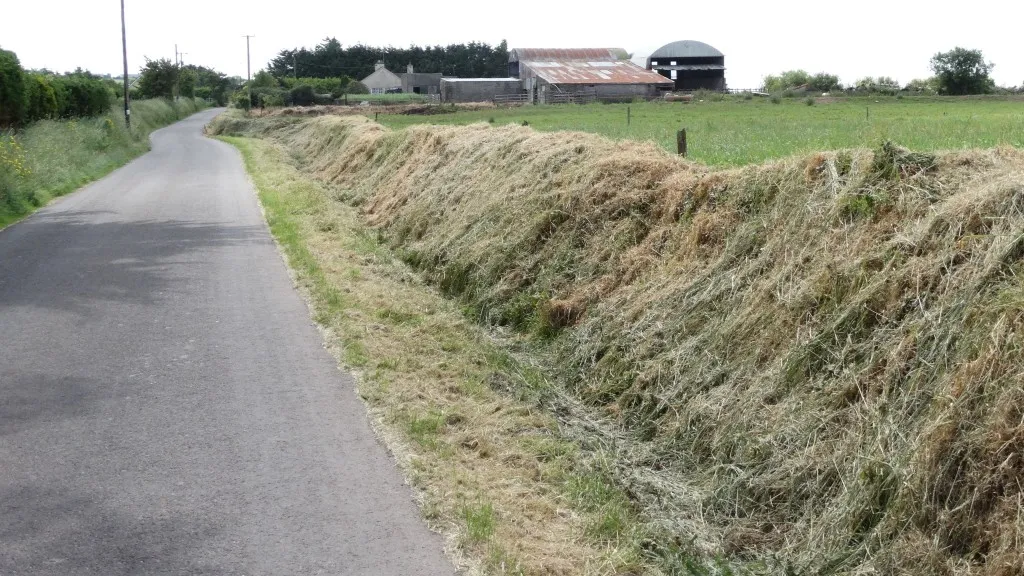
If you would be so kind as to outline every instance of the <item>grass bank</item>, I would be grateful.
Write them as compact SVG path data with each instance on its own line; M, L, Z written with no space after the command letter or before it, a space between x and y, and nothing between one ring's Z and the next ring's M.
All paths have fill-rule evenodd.
M132 103L132 130L127 130L118 109L103 117L37 122L18 132L0 134L0 228L25 216L54 198L73 191L121 166L149 149L148 136L152 131L181 119L201 109L202 101L182 100L174 102L163 100L145 100Z
M543 131L578 130L625 140L650 141L671 152L675 152L677 129L687 127L690 158L714 166L739 166L819 151L873 146L886 139L915 150L934 151L1009 145L1024 147L1024 100L908 97L900 99L884 96L876 98L851 97L821 99L812 107L803 99L782 99L778 105L761 98L746 100L735 96L719 101L695 102L531 106L479 110L429 116L380 113L379 122L395 129L419 124L460 125L492 121L497 125L529 123L532 128ZM630 122L627 126L627 105L630 110Z
M714 170L667 154L653 146L576 133L542 133L518 126L412 127L396 132L359 118L224 118L214 131L268 138L302 159L302 177L321 181L328 206L354 206L392 251L479 323L519 333L549 383L534 398L582 452L594 449L608 455L602 471L627 498L643 568L671 573L743 573L996 575L1021 573L1024 536L1024 455L1024 153L1012 147L929 156L890 146L819 153L736 169Z
M562 436L555 418L538 407L537 397L550 386L536 368L518 358L514 342L498 339L466 318L458 304L444 298L381 243L353 206L335 201L338 191L311 177L293 154L267 140L224 138L240 150L257 189L272 232L286 256L334 355L359 377L359 393L369 407L377 429L420 494L422 511L430 526L445 536L449 555L473 574L623 574L647 572L653 561L643 544L650 539L623 490L615 486L605 464L607 454L598 450L583 451Z

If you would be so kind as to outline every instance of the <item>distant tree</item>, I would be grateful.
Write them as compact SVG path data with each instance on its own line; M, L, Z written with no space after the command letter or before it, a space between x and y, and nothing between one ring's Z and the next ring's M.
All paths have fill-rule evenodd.
M195 75L194 88L193 94L195 97L212 100L219 106L227 105L231 93L241 85L241 80L236 77L229 77L213 69L202 66L192 65L187 65L182 68L182 73L190 72Z
M141 75L137 84L140 96L144 98L171 98L175 97L180 71L179 66L167 59L151 60L147 58L146 64L141 70Z
M994 64L985 61L982 52L978 50L971 50L957 47L950 51L936 54L931 60L931 67L936 76L938 90L940 94L955 95L984 94L992 91L995 82L989 77Z
M27 97L25 85L25 74L21 66L17 55L13 52L0 49L0 127L6 127L18 125L25 121L27 108Z
M791 70L783 72L779 76L771 75L764 77L764 90L768 92L777 92L806 87L810 84L812 76L803 70Z
M196 72L190 68L184 67L179 70L178 83L178 88L177 92L178 96L185 98L193 98L195 95L196 84L198 79Z
M928 93L933 93L937 92L937 79L933 77L926 79L915 79L910 81L903 89L909 92Z
M446 46L434 46L422 47L414 45L408 48L376 47L358 44L345 48L336 38L328 37L312 49L302 48L281 51L268 65L267 69L272 75L280 79L291 77L339 78L343 76L361 79L372 73L376 62L382 59L390 70L401 73L411 64L416 72L433 73L464 77L480 76L501 77L507 75L508 48L505 40L493 47L485 43L454 44Z
M840 90L842 86L839 80L838 76L821 72L811 77L808 82L808 88L817 92L828 92L834 90Z
M265 70L259 70L252 79L250 85L254 88L275 88L280 86L278 80L269 72Z

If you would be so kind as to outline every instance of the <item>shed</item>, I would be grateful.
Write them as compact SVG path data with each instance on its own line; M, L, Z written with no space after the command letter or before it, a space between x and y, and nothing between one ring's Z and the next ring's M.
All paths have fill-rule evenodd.
M561 60L550 59L542 61L520 61L520 71L524 87L538 103L550 103L559 101L557 94L588 94L594 99L616 99L631 100L636 97L649 98L656 96L659 91L672 89L672 81L645 69L627 60Z
M442 78L440 82L441 101L446 102L485 102L493 100L496 96L513 95L522 93L522 82L516 78Z
M369 90L371 94L383 94L392 91L397 91L402 89L402 79L397 75L388 70L383 63L379 61L375 65L375 71L361 81Z
M671 43L661 47L648 57L646 68L672 80L675 90L696 90L701 89L719 91L726 91L725 70L725 57L723 53L708 44L692 40L684 40Z
M440 84L442 77L442 73L418 73L414 72L413 64L409 64L407 68L407 72L398 75L401 79L401 88L403 93L430 94L438 94L440 90Z

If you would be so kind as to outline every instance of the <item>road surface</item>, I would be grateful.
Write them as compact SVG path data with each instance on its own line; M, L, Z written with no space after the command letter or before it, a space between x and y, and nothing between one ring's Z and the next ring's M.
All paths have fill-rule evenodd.
M451 575L456 571L443 555L440 537L428 531L394 462L374 437L352 383L324 348L265 226L238 154L228 145L202 137L201 129L219 111L208 111L152 134L153 150L126 167L0 233L0 575L46 574L373 575Z

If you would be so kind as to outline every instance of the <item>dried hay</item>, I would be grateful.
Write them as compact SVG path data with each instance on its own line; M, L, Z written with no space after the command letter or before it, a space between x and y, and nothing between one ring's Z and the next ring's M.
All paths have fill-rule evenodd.
M541 133L517 126L418 127L391 133L366 120L325 117L273 128L230 120L221 129L271 135L302 153L317 176L346 191L343 199L362 206L366 216L408 261L449 294L472 306L482 321L539 333L556 357L556 379L568 402L581 404L564 423L584 443L600 443L616 453L618 475L665 541L684 542L709 555L727 554L735 567L764 565L813 573L1020 574L1024 535L1024 289L1024 152L1010 148L921 156L887 144L876 151L831 152L727 171L711 171L650 146L577 133ZM576 422L589 408L613 416L614 425Z

